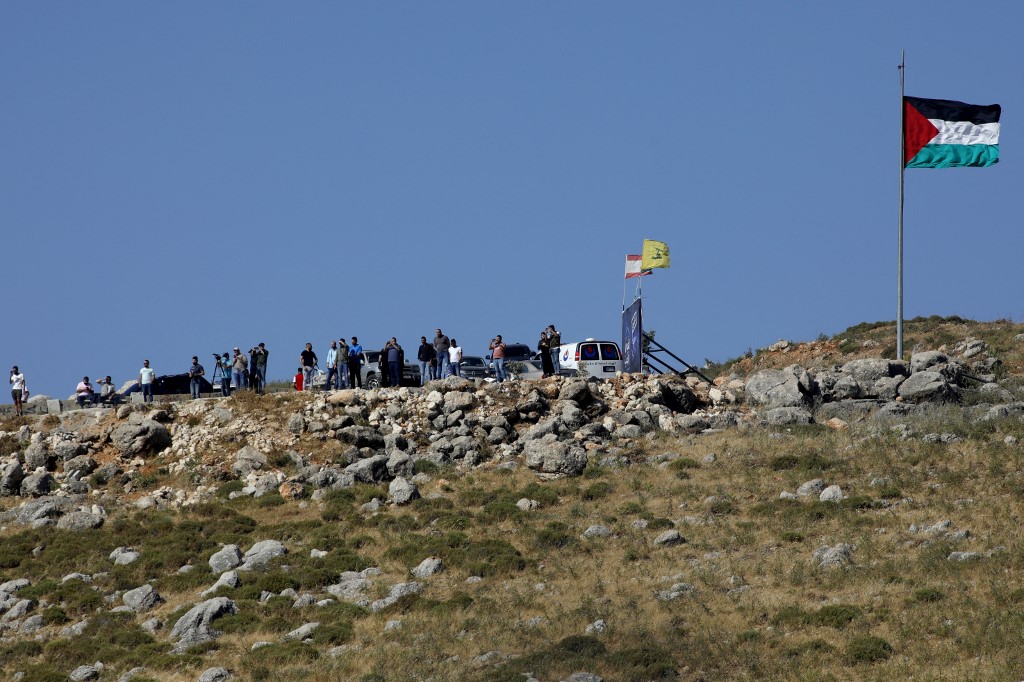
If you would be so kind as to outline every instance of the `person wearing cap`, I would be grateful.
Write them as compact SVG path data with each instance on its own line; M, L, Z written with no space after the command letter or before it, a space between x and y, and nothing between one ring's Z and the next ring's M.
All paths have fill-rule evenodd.
M248 361L246 355L242 354L236 346L233 350L234 354L232 361L232 373L236 389L248 388L248 371L247 373Z
M221 388L222 397L230 397L231 393L231 385L232 377L230 356L227 352L223 352L222 357L217 358L216 362L221 371Z

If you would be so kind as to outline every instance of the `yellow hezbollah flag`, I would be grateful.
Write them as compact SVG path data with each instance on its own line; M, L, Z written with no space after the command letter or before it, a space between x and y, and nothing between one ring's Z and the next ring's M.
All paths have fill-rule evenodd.
M642 263L641 267L645 270L653 268L668 268L670 264L669 248L664 242L645 239L643 243L642 258Z

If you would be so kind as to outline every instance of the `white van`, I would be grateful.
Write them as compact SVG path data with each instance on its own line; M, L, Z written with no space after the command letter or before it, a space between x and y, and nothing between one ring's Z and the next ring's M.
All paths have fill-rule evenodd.
M616 342L597 340L589 338L584 341L560 345L559 361L562 374L572 374L578 372L582 366L588 377L604 378L613 377L625 371L619 347Z

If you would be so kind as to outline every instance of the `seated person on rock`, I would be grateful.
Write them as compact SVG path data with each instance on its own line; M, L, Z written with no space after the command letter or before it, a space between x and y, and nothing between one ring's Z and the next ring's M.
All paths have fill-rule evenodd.
M113 406L119 404L120 398L113 384L110 376L109 375L102 379L98 382L101 388L100 395L100 402L102 405Z
M84 407L85 403L95 404L96 400L96 395L91 384L88 376L85 376L81 382L76 386L76 399L80 407Z

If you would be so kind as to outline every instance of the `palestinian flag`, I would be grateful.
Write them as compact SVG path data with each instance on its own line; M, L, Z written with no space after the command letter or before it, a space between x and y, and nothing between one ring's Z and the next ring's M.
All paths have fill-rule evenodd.
M904 97L904 163L907 168L985 167L998 163L1001 106L997 105L979 106L956 101Z

